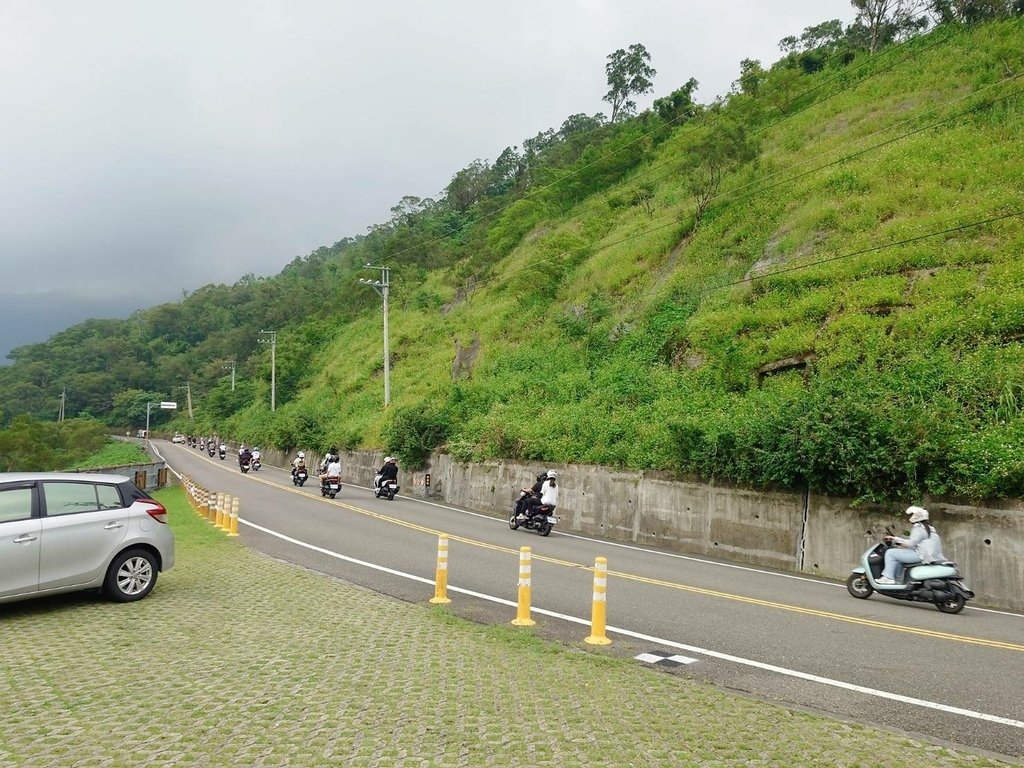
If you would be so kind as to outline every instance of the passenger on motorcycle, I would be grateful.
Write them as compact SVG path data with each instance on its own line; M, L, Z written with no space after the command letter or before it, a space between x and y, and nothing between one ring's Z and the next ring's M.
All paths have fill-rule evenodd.
M378 471L375 480L375 487L379 488L383 484L388 481L397 481L398 468L397 465L397 459L390 456L386 456L382 467Z
M341 466L338 457L332 454L328 454L325 458L326 465L323 471L319 476L322 484L327 478L333 477L340 478L341 474Z
M941 547L941 538L936 530L929 522L929 513L925 508L911 505L906 511L912 526L909 538L890 536L883 537L886 542L893 545L885 552L882 576L876 582L880 584L894 584L901 578L904 567L923 563L940 562L945 560Z
M554 470L549 470L544 478L540 479L533 487L533 495L527 500L527 514L531 516L539 514L551 514L558 501L557 474Z

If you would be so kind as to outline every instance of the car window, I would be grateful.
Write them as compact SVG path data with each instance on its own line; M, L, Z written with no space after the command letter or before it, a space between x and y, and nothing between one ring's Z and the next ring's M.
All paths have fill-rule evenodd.
M122 508L122 502L120 494L116 486L108 485L95 485L100 509L105 510Z
M89 483L83 483L52 481L44 481L42 485L45 497L47 516L54 516L93 511L100 509L95 486Z
M32 515L32 488L9 488L0 490L0 523L30 519Z

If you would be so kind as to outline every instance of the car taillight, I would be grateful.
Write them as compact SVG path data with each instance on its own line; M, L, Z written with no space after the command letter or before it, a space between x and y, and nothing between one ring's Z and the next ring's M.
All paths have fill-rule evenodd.
M147 505L146 513L155 521L162 524L167 524L167 511L163 505L156 501L151 499L147 499L141 502Z

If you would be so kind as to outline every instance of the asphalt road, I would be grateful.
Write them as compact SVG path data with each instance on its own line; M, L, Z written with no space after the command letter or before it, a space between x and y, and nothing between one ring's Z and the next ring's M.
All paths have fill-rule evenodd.
M594 557L607 556L609 569L607 615L611 652L631 655L653 651L695 659L673 672L772 700L1020 758L1024 756L1024 616L972 609L950 617L932 607L899 602L875 596L865 602L848 596L843 585L694 557L555 532L546 539L524 530L512 531L503 519L401 496L390 502L375 499L368 489L345 485L335 501L322 498L315 478L302 489L292 486L287 471L266 466L260 472L242 475L232 454L223 462L184 446L160 442L158 448L172 467L207 488L232 494L240 499L241 541L260 551L408 601L424 602L433 595L438 533L450 535L449 592L451 611L483 622L504 623L515 617L520 547L531 546L533 615L541 632L579 645L589 632Z

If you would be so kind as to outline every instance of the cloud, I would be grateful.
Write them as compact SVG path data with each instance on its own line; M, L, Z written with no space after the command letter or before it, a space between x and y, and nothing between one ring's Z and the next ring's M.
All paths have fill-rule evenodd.
M779 38L830 17L853 18L847 0L672 2L666 0L484 3L473 0L377 3L326 0L141 3L107 0L0 4L0 108L0 285L11 294L62 296L79 307L116 310L142 294L154 305L211 282L233 282L246 273L274 274L293 258L385 220L402 195L435 196L458 170L478 157L494 159L505 147L561 123L568 114L606 111L604 59L613 50L641 41L653 55L656 91L642 105L696 77L702 101L727 90L743 57L775 60Z

